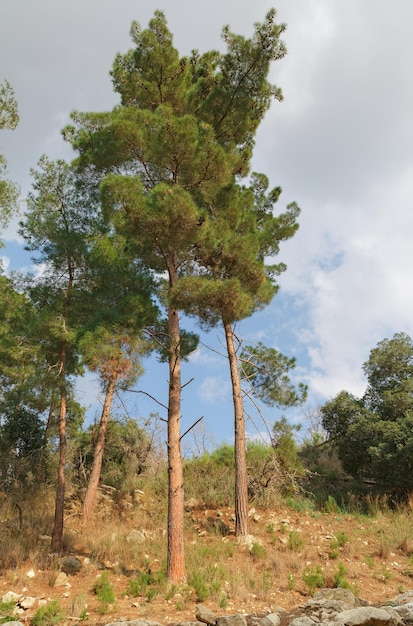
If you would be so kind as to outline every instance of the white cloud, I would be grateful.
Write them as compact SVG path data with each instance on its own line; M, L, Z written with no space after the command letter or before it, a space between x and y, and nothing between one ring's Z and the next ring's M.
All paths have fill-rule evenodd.
M7 271L9 267L10 263L10 259L6 256L0 256L0 268L3 272L7 274Z
M231 387L230 382L227 377L224 378L220 376L206 376L197 388L197 397L203 402L210 404L217 404L228 400L231 396Z

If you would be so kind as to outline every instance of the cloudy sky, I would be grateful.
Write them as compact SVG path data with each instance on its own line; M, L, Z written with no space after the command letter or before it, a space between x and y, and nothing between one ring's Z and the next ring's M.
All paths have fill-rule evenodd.
M70 111L108 110L117 103L108 74L115 54L131 48L129 29L133 19L145 27L157 8L164 10L180 54L222 47L221 28L228 23L234 31L247 36L273 5L279 22L286 22L287 57L273 65L271 78L284 92L284 102L274 102L257 135L253 169L267 173L272 186L282 185L281 209L294 199L302 209L299 233L283 247L279 257L289 268L280 279L281 289L271 306L236 328L243 340L259 340L297 358L296 378L310 385L308 406L284 413L293 421L305 422L306 413L344 388L360 396L366 387L360 368L377 342L401 330L413 336L413 82L410 77L413 65L412 0L397 0L391 5L383 0L258 0L211 0L207 3L196 0L69 0L1 0L0 39L0 80L8 79L14 88L22 121L16 131L1 133L0 150L8 160L10 177L20 184L23 197L30 188L30 170L43 152L54 158L71 158L71 152L61 139L60 130L69 120ZM184 368L184 379L195 379L183 392L183 427L203 415L205 430L217 441L232 438L231 398L225 358L219 355L224 340L217 331L203 337L203 344ZM139 386L166 402L167 370L151 361ZM27 264L13 224L3 236L8 246L3 252L10 269ZM139 393L133 396L131 412L142 415L163 409ZM94 393L90 379L79 390L87 404ZM284 412L266 409L266 417L271 423Z

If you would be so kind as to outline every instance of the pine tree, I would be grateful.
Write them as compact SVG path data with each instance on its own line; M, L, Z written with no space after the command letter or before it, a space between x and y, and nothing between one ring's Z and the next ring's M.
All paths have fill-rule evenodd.
M40 159L38 169L32 171L34 191L29 194L27 202L27 211L21 224L21 234L25 237L27 249L35 252L34 260L44 268L41 277L33 281L30 291L31 299L38 312L39 327L49 367L54 373L58 389L59 417L59 456L54 523L51 548L55 551L62 551L65 490L65 473L67 449L66 435L67 427L67 411L70 394L70 377L79 371L79 364L76 343L77 332L81 317L82 301L86 297L88 286L83 279L89 239L93 231L90 206L76 188L73 173L69 165L62 161L53 162L44 156Z
M4 177L7 170L7 163L4 157L0 153L0 227L6 226L12 214L17 208L17 202L19 191L18 186ZM0 130L7 129L15 129L19 121L17 104L12 87L6 80L0 86Z
M79 153L77 165L92 196L98 193L99 184L108 222L127 238L136 255L155 273L167 275L161 298L165 304L168 321L169 396L168 401L168 578L173 584L185 581L183 530L184 501L180 425L182 334L179 321L179 310L170 298L195 261L194 252L203 233L210 206L221 188L233 184L234 178L247 174L256 130L272 99L281 97L281 92L267 81L271 61L281 58L286 52L280 36L286 26L274 24L275 11L269 11L263 24L256 24L253 37L249 39L235 35L226 27L222 33L228 49L224 55L215 51L179 58L162 12L157 11L145 31L136 23L132 24L131 34L135 47L125 54L117 54L112 71L114 88L120 94L121 104L110 113L73 113L74 126L65 130L65 136Z

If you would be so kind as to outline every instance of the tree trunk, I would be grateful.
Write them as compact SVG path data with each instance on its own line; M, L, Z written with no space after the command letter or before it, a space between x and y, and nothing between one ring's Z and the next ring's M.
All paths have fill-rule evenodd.
M82 525L86 526L90 518L93 506L100 480L106 434L117 377L115 373L110 379L106 391L105 398L100 421L94 452L92 468L82 508Z
M175 584L181 584L186 582L184 547L184 499L183 476L183 464L181 452L180 425L181 368L180 353L180 334L178 310L170 307L168 311L168 326L170 347L169 360L169 387L168 410L168 536L167 563L167 576L170 583ZM170 272L170 286L174 285L177 278L177 272Z
M64 512L65 490L65 472L67 447L66 436L66 415L67 407L65 371L66 355L66 341L62 343L61 359L60 384L61 391L59 417L59 459L55 505L55 511L54 524L51 542L51 549L55 552L61 552L63 545Z
M248 485L246 455L245 426L241 386L237 357L234 342L233 330L231 324L224 322L224 326L230 370L233 397L234 413L234 437L235 459L235 526L236 536L244 536L248 535Z

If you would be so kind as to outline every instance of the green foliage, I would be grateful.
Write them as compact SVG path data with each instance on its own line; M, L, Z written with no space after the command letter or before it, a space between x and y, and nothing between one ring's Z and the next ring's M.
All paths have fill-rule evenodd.
M330 495L328 495L327 499L324 504L323 509L328 513L335 513L339 514L342 512L334 496Z
M293 573L289 573L287 577L287 585L289 590L292 591L295 589L296 585L296 578L294 574Z
M0 228L6 226L13 212L17 210L17 204L19 189L15 184L3 177L6 173L7 169L7 163L4 157L0 153ZM8 81L4 81L0 86L0 130L8 129L14 130L19 121L17 106L13 90ZM0 248L2 244L0 240Z
M347 571L345 567L342 563L338 563L338 566L333 575L333 582L335 587L347 589L351 589L351 586L347 579Z
M304 540L302 537L300 532L294 531L290 531L288 535L287 541L287 545L289 549L295 552L297 552L301 551L304 545Z
M1 600L0 605L0 624L8 622L14 622L16 619L15 613L16 605L15 601L2 602Z
M113 586L109 579L108 571L103 571L101 575L95 582L93 586L93 590L97 597L100 602L106 604L112 604L116 598Z
M136 577L130 580L127 591L128 595L132 595L134 597L146 597L147 601L151 602L158 592L159 585L165 580L165 576L163 572L159 572L155 574L152 572L147 562L143 571L139 573Z
M343 547L349 542L349 538L347 534L343 532L340 531L336 533L335 539L331 540L330 545L331 548L334 549Z
M195 598L197 602L203 602L209 598L210 594L210 590L208 578L206 573L199 570L194 572L193 572L189 578L188 583L193 589L195 594Z
M105 452L102 465L101 482L116 488L122 493L135 489L138 477L144 472L151 455L153 443L146 430L130 419L123 420L111 420L108 425L105 441ZM73 457L73 470L81 482L90 475L93 459L93 452L98 430L98 424L92 424L78 436Z
M296 364L295 358L288 357L273 348L267 348L260 342L255 346L248 346L243 349L241 356L242 376L250 385L256 396L265 403L271 406L295 406L305 401L307 393L307 387L300 383L297 388L291 383L289 372ZM286 422L283 425L285 431Z
M264 546L260 543L256 541L254 541L250 549L250 554L253 559L258 561L264 559L266 556L266 550Z
M317 588L322 588L325 584L325 576L322 569L320 565L316 565L312 567L309 566L305 568L302 577L303 582L307 585L311 594L313 594Z
M65 619L65 614L63 610L60 606L57 600L53 600L46 605L39 608L35 613L32 619L33 626L54 626L60 622Z
M337 450L344 469L354 477L360 479L373 479L383 486L409 489L413 484L412 460L413 448L413 342L405 333L397 333L390 339L383 340L371 351L369 360L363 365L363 370L367 377L368 383L364 396L359 400L344 390L321 408L323 424Z

